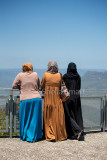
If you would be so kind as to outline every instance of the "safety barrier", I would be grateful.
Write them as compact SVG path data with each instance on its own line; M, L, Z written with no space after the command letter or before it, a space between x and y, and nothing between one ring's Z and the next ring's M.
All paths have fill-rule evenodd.
M85 131L92 131L97 130L102 131L104 132L107 128L107 90L81 90L81 101L83 118L84 126ZM0 132L3 133L8 133L10 138L11 136L12 138L13 133L19 133L19 107L20 101L19 96L19 92L18 90L8 89L0 89ZM100 95L95 93L100 93Z

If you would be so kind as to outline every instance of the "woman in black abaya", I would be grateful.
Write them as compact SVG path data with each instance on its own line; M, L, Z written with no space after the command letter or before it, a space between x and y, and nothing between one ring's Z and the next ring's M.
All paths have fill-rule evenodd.
M63 79L70 93L70 98L65 102L64 103L65 118L66 124L66 129L68 137L68 138L77 137L78 140L80 140L82 136L83 132L83 124L82 113L81 106L80 93L79 93L81 86L81 80L80 76L77 71L76 66L76 64L74 63L69 63L68 67L67 72L68 73L64 74Z

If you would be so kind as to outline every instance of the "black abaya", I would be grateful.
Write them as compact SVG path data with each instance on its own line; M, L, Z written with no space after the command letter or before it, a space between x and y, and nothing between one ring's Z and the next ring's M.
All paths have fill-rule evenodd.
M70 93L70 98L65 102L64 103L65 118L66 124L66 129L68 137L75 136L77 136L79 132L80 133L83 129L83 122L82 115L81 104L80 95L79 91L81 86L81 79L76 69L76 65L74 63L70 63L68 66L67 72L63 77L63 78L68 89Z

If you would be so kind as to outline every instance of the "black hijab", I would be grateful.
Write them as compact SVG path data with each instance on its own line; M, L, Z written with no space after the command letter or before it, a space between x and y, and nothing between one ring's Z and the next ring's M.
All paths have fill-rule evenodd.
M68 78L72 79L76 79L80 77L77 71L76 64L72 62L68 64L67 72L63 77L64 79Z

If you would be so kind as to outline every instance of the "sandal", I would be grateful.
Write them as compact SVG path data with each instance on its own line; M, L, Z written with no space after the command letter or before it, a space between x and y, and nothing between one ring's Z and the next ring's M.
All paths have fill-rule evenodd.
M78 134L77 139L79 141L80 141L82 137L83 131L82 131Z

